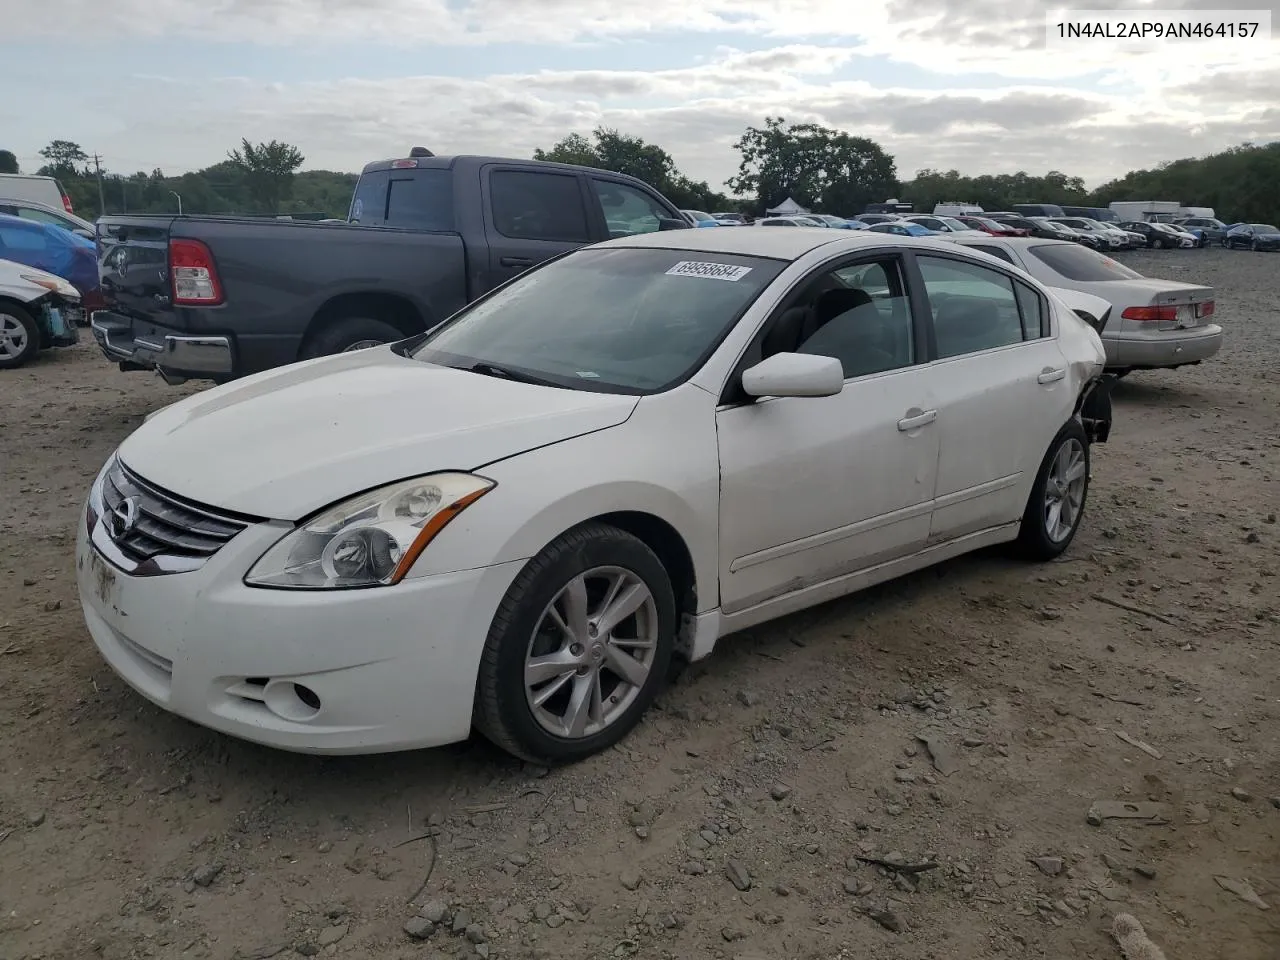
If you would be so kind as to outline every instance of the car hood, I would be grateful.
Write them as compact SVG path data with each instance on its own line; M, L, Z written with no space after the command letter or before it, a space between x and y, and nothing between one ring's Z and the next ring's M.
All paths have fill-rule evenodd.
M472 470L526 451L626 422L638 402L638 397L537 386L435 365L397 355L389 348L374 348L279 368L197 394L154 413L118 450L124 463L143 478L175 494L207 505L254 516L294 521L347 496L396 480L437 471Z

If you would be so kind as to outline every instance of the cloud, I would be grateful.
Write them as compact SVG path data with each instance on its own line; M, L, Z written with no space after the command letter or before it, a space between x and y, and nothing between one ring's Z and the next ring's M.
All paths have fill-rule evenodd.
M873 138L895 156L904 178L923 167L989 172L1059 168L1095 182L1159 160L1207 152L1247 139L1280 139L1280 123L1264 76L1252 87L1238 77L1207 86L1207 97L1216 103L1209 120L1188 86L1165 99L1040 86L938 90L879 88L866 81L832 81L827 72L849 55L847 49L792 45L746 54L729 49L702 65L662 71L545 71L471 79L437 76L268 84L236 77L192 86L122 79L81 106L110 112L114 130L94 147L109 157L155 157L139 166L201 167L216 161L244 135L252 140L278 138L300 145L310 168L357 169L368 160L404 154L410 145L423 144L438 153L475 153L526 156L572 132L588 133L597 125L612 126L665 147L685 173L719 186L737 167L733 144L748 125L761 125L766 115L782 115L792 122L815 122Z
M310 167L351 169L422 143L437 151L527 156L570 133L609 125L664 146L686 173L719 186L737 167L734 141L769 115L828 125L873 138L896 156L902 176L924 166L975 172L1060 169L1097 181L1166 159L1208 152L1244 140L1280 139L1275 91L1280 88L1280 46L1204 44L1153 53L1119 54L1088 42L1071 51L1043 49L1044 23L1049 10L1110 7L1086 0L860 0L855 12L847 0L652 0L633 6L606 0L111 0L4 0L5 43L29 45L34 37L93 38L106 85L86 91L30 79L43 110L24 110L21 86L0 104L0 120L21 154L30 154L52 137L75 136L105 155L112 169L197 168L218 161L241 139L283 139L300 145ZM195 74L185 81L123 76L115 50L146 36L198 51L204 64L220 55L214 41L252 42L269 64L273 46L297 46L332 66L333 80L309 83L278 75L273 82ZM410 44L430 64L432 47L465 46L494 63L487 77L399 76L383 79L341 79L345 50L376 50ZM682 51L702 42L707 53L673 69L574 69L576 43L611 44L675 37ZM514 73L481 47L495 41L524 43L543 54L547 69ZM1232 7L1217 0L1160 0L1158 9Z

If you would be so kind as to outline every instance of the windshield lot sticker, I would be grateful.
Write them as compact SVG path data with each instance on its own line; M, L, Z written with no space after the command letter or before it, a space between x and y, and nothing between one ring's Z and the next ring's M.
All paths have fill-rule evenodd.
M752 268L737 265L705 262L681 261L666 271L666 275L698 277L736 282L751 272Z

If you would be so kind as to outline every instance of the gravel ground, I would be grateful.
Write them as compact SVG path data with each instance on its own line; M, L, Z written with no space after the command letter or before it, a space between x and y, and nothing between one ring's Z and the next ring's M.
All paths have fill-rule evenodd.
M1119 386L1113 441L1096 451L1093 493L1083 531L1062 561L1038 568L980 554L750 632L687 672L622 747L566 771L528 769L476 741L452 749L371 758L325 759L277 753L210 733L150 707L102 664L81 622L72 573L73 532L86 486L111 449L151 411L183 394L146 375L118 373L87 343L0 376L0 527L12 548L0 566L0 958L260 958L289 956L836 959L1119 958L1107 931L1115 912L1133 913L1171 960L1273 960L1280 955L1280 581L1279 470L1280 466L1280 257L1209 250L1127 255L1141 272L1215 285L1229 343L1217 361L1173 373L1134 374ZM1097 801L1151 804L1145 821L1089 818ZM923 868L889 870L873 859Z

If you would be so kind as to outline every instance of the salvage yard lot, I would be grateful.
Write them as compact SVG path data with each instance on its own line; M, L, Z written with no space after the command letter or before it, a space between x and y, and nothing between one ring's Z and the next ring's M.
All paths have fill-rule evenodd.
M638 958L1118 958L1106 933L1112 913L1132 912L1172 960L1271 960L1280 955L1280 371L1280 257L1211 250L1123 255L1141 273L1213 285L1228 341L1220 357L1200 368L1132 375L1118 386L1112 441L1095 450L1094 483L1082 533L1061 561L1037 568L985 553L741 634L686 672L622 746L567 770L531 770L478 742L444 750L368 758L303 758L227 739L156 710L118 681L99 658L82 624L71 568L75 527L88 484L113 447L150 412L184 394L147 375L118 373L88 342L0 376L0 526L9 547L0 568L0 958L255 958L292 956ZM1155 803L1156 821L1088 820L1096 801ZM938 864L919 873L892 872L857 858Z

